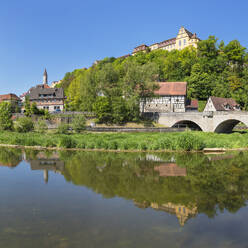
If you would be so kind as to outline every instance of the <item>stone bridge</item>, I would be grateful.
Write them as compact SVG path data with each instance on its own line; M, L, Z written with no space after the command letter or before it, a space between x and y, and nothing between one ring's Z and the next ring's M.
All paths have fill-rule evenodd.
M159 113L158 119L158 123L164 125L168 127L181 127L186 126L207 132L226 133L231 132L234 127L240 122L241 122L248 127L248 112L240 111L224 111L222 112L196 112L174 113Z

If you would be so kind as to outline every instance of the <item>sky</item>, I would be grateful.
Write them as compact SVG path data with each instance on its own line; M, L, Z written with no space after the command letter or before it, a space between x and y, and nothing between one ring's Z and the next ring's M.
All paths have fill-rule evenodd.
M94 61L113 56L118 57L132 52L133 48L143 43L148 45L157 42L176 37L180 27L183 26L193 33L197 33L200 39L207 39L209 35L214 35L226 43L237 38L244 47L248 47L247 17L248 7L248 0L183 0L155 0L149 1L141 0L36 0L0 0L0 94L14 93L19 95L27 91L30 87L42 82L43 71L47 69L49 82L56 81L62 79L66 72L70 72L76 69L91 66Z

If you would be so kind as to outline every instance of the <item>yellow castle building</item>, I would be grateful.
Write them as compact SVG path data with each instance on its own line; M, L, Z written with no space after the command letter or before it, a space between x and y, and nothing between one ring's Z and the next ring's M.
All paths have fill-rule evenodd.
M197 48L197 44L200 40L194 32L194 34L189 31L183 27L181 27L176 37L177 38L172 38L164 41L147 46L148 45L143 44L133 49L132 55L134 55L139 52L142 51L151 51L159 49L161 49L169 51L174 50L174 49L181 50L189 46L191 46Z

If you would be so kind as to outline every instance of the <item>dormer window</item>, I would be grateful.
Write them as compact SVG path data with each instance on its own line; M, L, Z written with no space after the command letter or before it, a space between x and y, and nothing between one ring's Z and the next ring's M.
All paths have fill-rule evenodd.
M232 107L228 104L224 104L225 111L226 110L230 110L231 108Z

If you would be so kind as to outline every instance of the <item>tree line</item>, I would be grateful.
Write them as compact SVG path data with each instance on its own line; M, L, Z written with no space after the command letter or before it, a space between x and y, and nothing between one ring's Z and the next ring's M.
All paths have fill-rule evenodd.
M228 97L232 97L240 104L243 109L248 110L248 54L245 47L240 44L238 40L231 41L226 45L223 41L219 42L215 36L210 36L207 40L200 41L197 48L189 47L182 50L171 50L173 51L159 50L140 52L134 56L115 58L106 58L88 68L79 69L67 73L59 86L64 88L67 97L66 104L66 109L74 111L93 111L97 113L99 121L103 122L122 123L128 121L134 121L140 119L139 104L141 98L152 96L154 91L158 86L156 82L163 81L184 81L188 82L188 98L195 98L199 100L206 100L209 96Z

